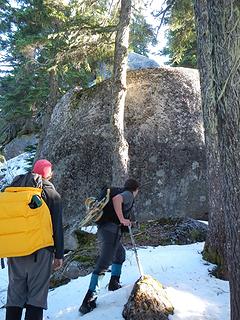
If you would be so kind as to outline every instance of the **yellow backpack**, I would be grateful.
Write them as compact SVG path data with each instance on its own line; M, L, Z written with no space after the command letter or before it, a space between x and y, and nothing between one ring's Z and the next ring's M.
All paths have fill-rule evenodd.
M42 198L42 188L26 187L7 187L4 192L0 192L0 258L9 257L25 256L31 254L39 249L50 246L53 246L53 234L51 217L49 209L47 205Z

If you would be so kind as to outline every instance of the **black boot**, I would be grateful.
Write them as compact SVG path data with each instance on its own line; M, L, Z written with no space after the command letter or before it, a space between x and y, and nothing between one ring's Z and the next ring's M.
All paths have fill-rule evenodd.
M26 305L26 307L25 320L42 320L43 318L43 308L38 307L30 305Z
M80 305L79 312L82 312L80 313L84 314L91 312L95 307L96 309L96 302L97 298L95 293L90 290L88 290L84 299L81 306Z
M23 308L14 306L8 307L6 307L6 320L21 320L21 319Z
M110 281L108 286L108 290L110 291L114 291L122 287L119 282L120 278L120 276L111 276Z

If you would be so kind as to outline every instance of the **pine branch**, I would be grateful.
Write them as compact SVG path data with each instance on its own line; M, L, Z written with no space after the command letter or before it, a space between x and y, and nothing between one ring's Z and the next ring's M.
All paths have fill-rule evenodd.
M177 0L170 0L168 1L164 1L163 5L160 10L156 13L152 13L155 18L160 18L158 17L162 18L160 20L160 24L157 29L157 35L164 22L164 20L166 15L172 8L175 5L176 1ZM164 7L164 5L165 4L168 6Z

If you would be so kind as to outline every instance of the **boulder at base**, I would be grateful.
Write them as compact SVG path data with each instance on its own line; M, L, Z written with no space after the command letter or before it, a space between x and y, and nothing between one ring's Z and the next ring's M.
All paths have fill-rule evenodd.
M197 70L182 68L155 68L127 72L127 94L125 108L125 133L129 146L129 155L130 159L129 176L139 180L141 187L141 192L136 201L135 206L139 222L165 217L191 217L197 219L206 219L206 214L208 210L205 149L200 93L199 75ZM85 213L84 200L90 196L97 196L103 187L111 185L112 171L112 138L111 134L112 84L109 79L95 86L82 91L77 88L68 92L55 106L39 157L46 158L54 164L54 178L53 183L63 199L64 220L69 226L68 230L72 231L72 226L77 225Z
M135 284L132 291L127 303L125 304L124 309L122 314L125 320L144 320L148 319L155 320L167 320L169 314L173 314L174 309L171 303L168 299L165 291L160 283L156 280L150 276L145 275L142 279L140 278Z

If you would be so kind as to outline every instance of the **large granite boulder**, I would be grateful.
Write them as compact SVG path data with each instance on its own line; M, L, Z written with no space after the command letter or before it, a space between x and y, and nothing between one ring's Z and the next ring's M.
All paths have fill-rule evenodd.
M155 68L159 67L159 65L156 61L145 56L134 52L130 52L128 55L127 68L129 70L134 70L151 68ZM112 74L112 66L104 62L100 62L99 65L99 76L103 79L107 79L111 78ZM92 83L92 84L96 84L96 83L95 79Z
M140 220L172 216L188 216L196 218L204 218L207 211L206 168L202 114L200 104L200 88L198 71L193 69L177 68L158 68L128 72L128 87L125 118L126 128L126 137L129 143L130 163L130 176L134 177L139 180L142 186L140 193L136 201L136 211ZM100 84L86 90L75 89L68 92L55 107L45 141L40 155L49 159L54 163L55 171L54 182L63 199L65 221L70 224L77 223L84 213L84 200L87 196L96 195L102 186L110 184L112 171L111 166L110 132L111 94L110 81L106 80Z
M130 52L128 55L128 70L134 70L151 68L155 68L159 67L159 64L154 60L140 54L134 52Z

